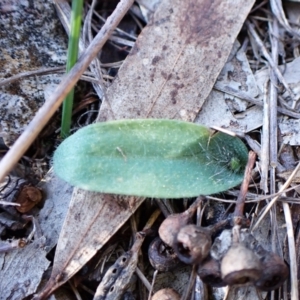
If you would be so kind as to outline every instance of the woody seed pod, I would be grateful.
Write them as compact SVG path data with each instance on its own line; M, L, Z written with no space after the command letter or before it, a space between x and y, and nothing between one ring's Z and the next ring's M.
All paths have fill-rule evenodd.
M148 249L148 257L151 264L155 269L159 271L166 272L171 270L175 268L180 262L178 258L171 247L165 245L159 237L156 237L151 243Z
M226 285L224 281L222 279L220 268L220 262L214 259L210 256L204 260L204 262L199 265L197 271L198 276L199 276L204 283L213 287L222 287Z
M172 289L168 288L165 288L158 291L152 296L151 300L180 300L180 295Z
M260 246L258 250L257 254L260 255L260 259L262 266L262 270L260 278L254 283L257 288L264 291L269 291L274 290L281 286L288 277L289 275L289 269L286 263L276 254L265 250Z
M169 215L162 223L159 228L159 235L162 241L169 246L172 247L176 240L176 237L179 230L184 226L191 222L192 217L197 209L197 208L202 201L202 198L198 198L187 210L182 213L174 214Z
M243 244L239 243L233 243L233 244L221 261L221 271L222 277L225 283L229 285L244 285L255 282L259 279L261 272L261 265L259 260L257 256L250 249L246 248Z
M261 272L260 277L254 284L257 288L263 291L269 291L274 290L281 286L286 279L288 278L289 274L289 268L283 259L276 254L272 252L265 250L258 242L253 235L247 232L244 232L242 237L243 241L247 244L247 247L253 250L260 261L261 265Z
M212 242L211 239L211 232L207 229L191 224L185 226L181 228L177 235L177 240L173 247L176 254L181 261L187 264L197 264L204 260L208 256Z

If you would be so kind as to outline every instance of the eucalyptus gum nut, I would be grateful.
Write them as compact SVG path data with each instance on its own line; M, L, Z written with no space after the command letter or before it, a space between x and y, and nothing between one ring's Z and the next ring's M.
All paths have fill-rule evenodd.
M71 184L84 189L98 192L161 198L176 198L191 197L216 193L227 190L241 183L248 153L247 149L240 139L221 133L214 134L206 127L182 121L146 119L147 120L123 120L92 124L81 129L61 143L55 152L53 162L55 171L58 176Z
M207 229L191 224L185 226L181 228L177 235L177 240L173 247L176 254L181 261L187 264L197 264L201 262L208 256L210 249L212 243L210 233Z
M198 276L199 276L204 283L209 285L213 287L221 287L226 286L226 283L223 281L220 268L220 262L209 256L198 266L197 271Z
M241 243L233 243L233 244L221 261L221 270L222 278L225 283L229 285L245 285L253 283L259 279L262 271L260 262L257 256L254 252L247 248Z
M188 209L185 212L176 214L172 214L168 216L167 217L162 223L159 228L159 235L162 241L169 246L172 247L176 241L176 237L178 233L179 230L190 222L194 212L194 210L192 211Z
M244 237L246 243L247 241L247 246L251 248L259 258L262 268L261 266L262 271L261 272L260 277L254 284L257 288L263 291L271 291L276 289L280 287L289 276L289 266L280 256L275 253L265 250L258 242L253 236L252 234L246 233Z
M148 250L148 257L152 267L159 271L163 272L167 272L173 269L177 266L178 266L180 262L178 258L172 248L164 244L162 240L158 237L157 236L150 244Z
M169 215L162 223L159 228L159 235L162 241L169 246L171 247L175 244L177 234L180 229L181 228L188 223L190 219L187 215L177 214L172 214L174 215Z
M180 295L172 289L170 288L165 288L158 291L152 296L151 300L180 300Z
M271 291L276 289L280 287L289 276L289 267L277 254L264 250L264 254L260 256L260 261L262 265L262 271L259 279L254 283L257 288L263 291ZM261 255L261 250L260 253Z

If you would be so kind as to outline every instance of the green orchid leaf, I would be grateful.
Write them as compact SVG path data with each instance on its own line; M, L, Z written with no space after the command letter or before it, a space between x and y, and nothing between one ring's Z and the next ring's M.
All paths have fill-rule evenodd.
M214 134L208 128L191 123L173 120L147 119L143 120L124 120L93 124L83 128L62 142L54 154L54 169L58 176L73 185L88 190L110 193L162 198L178 198L212 194L227 190L241 183L248 153L247 148L240 139L221 133Z

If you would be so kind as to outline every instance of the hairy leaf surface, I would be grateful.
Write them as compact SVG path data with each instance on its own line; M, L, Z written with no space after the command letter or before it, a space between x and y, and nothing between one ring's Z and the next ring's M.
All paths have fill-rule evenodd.
M247 149L240 139L221 133L214 134L208 128L191 123L173 120L146 119L144 120L124 120L93 124L83 128L67 139L59 146L54 155L54 171L62 178L71 184L84 189L108 193L164 198L178 198L212 194L226 190L237 185L242 181L244 169L247 161Z

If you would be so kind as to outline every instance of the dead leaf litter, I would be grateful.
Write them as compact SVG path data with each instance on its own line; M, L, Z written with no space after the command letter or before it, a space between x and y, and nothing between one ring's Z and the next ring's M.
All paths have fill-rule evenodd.
M61 77L66 58L71 7L66 0L55 0L53 5L40 1L1 1L0 65L2 70L0 84L1 114L1 174L8 174L0 185L0 279L0 299L153 299L165 297L188 299L299 299L299 212L300 104L299 1L285 1L175 0L140 0L102 1L85 1L80 50L84 61L77 63L77 72ZM91 123L119 119L155 118L176 119L197 123L227 131L244 139L249 149L256 153L257 158L245 177L242 186L220 194L196 199L160 200L96 193L74 188L57 177L51 168L51 158L54 150L60 142L57 108L62 99L58 93L74 86L79 78L72 127L74 131ZM98 36L97 44L93 39L103 28L110 30L119 24L112 34ZM100 52L95 53L87 47L92 42L96 45L104 44ZM7 162L6 152L18 162L11 171L13 163ZM26 145L15 149L12 143L27 140ZM194 236L204 241L200 246ZM52 119L37 138L47 121ZM166 223L171 229L161 229ZM55 109L45 109L54 105Z

